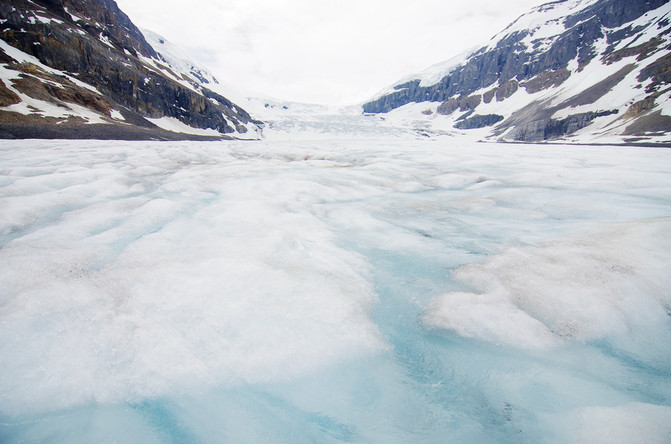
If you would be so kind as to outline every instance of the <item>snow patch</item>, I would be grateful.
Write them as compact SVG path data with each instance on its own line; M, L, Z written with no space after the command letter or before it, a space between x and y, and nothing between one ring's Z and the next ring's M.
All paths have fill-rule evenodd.
M113 109L112 111L111 109L110 117L115 120L119 120L124 121L125 119L121 113L117 110Z
M98 38L102 43L111 48L117 49L115 47L109 38L101 33Z
M179 133L207 136L222 136L223 134L216 130L212 129L206 129L196 128L189 126L177 119L172 117L163 117L161 118L145 118L150 122L163 129Z
M523 32L532 31L532 36L525 37L531 41L540 38L547 38L558 34L566 30L564 23L560 21L568 15L575 13L595 3L598 0L568 0L548 3L538 6L531 11L522 15L501 32L496 35L491 39L487 48L491 49L495 48L499 41L516 32ZM538 37L533 37L537 33Z
M39 15L35 15L35 17L39 23L46 24L48 24L46 25L53 23L62 24L66 23L61 20L51 17L44 17Z

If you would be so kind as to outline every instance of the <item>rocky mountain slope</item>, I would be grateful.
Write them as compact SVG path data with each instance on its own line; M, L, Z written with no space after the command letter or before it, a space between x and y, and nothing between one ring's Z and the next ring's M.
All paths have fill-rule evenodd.
M112 0L3 0L0 4L0 138L77 138L177 140L181 139L238 138L259 138L259 122L253 120L247 112L207 85L217 80L202 77L197 69L181 66L173 66L150 45L139 30Z
M462 57L403 80L363 106L364 112L405 119L428 131L471 132L486 140L521 141L533 142L559 140L569 142L598 143L671 143L671 3L666 0L561 0L542 5L522 16L482 47Z

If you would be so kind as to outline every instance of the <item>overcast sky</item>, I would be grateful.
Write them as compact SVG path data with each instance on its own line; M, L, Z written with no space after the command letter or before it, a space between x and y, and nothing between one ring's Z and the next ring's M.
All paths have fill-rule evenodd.
M119 6L138 27L150 29L183 48L193 60L203 64L219 79L245 90L284 100L343 105L363 102L403 77L423 70L486 41L531 7L541 4L544 0L418 0L408 1L386 0L187 0L116 0Z

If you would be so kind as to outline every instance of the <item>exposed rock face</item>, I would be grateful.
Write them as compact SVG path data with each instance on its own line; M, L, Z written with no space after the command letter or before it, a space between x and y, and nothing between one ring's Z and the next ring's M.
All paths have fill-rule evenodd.
M525 82L521 85L526 89L527 92L532 94L553 87L555 87L561 84L569 78L571 74L569 70L564 68L562 68L552 71L545 71Z
M482 96L478 95L474 95L466 97L461 97L457 99L453 98L443 103L438 107L437 111L439 114L448 115L457 110L464 112L473 110L480 104L482 100Z
M630 135L637 135L653 133L666 134L671 126L671 117L664 115L662 115L660 110L647 114L636 120L625 129L625 134Z
M655 101L653 97L648 97L631 105L622 117L626 119L630 118L634 118L639 116L652 109L655 107Z
M605 111L597 113L591 112L575 114L560 120L546 118L546 119L535 120L525 124L514 127L509 136L511 140L519 141L536 142L554 139L560 136L568 133L572 133L589 125L595 119L601 116L605 116L616 113L612 111Z
M97 113L106 124L134 125L149 128L156 127L144 118L171 117L193 128L214 130L221 134L243 134L256 123L246 112L223 97L182 75L171 71L168 65L147 42L142 34L112 0L4 0L0 3L1 39L28 56L34 56L43 66L51 68L52 73L28 60L17 60L0 47L0 62L17 73L6 86L19 94L64 108L72 108L73 103ZM35 124L32 118L28 124Z
M15 93L7 88L2 80L0 80L0 107L6 106L19 103L21 100L19 96Z
M651 80L650 84L646 87L646 92L651 93L659 90L662 86L671 84L671 53L660 58L640 71L641 72L637 78L639 82L643 82L649 79Z
M559 0L535 8L492 39L488 45L471 54L461 64L451 67L439 82L426 85L419 74L417 79L396 86L389 92L362 106L365 113L386 113L410 103L439 102L438 114L450 117L457 110L470 110L481 116L496 114L504 117L492 134L505 139L537 141L563 137L585 127L600 118L609 116L613 119L632 116L624 113L631 104L641 99L635 93L619 94L622 103L617 103L617 90L627 88L631 91L643 85L649 97L657 93L655 106L659 106L667 91L671 91L671 4L666 0ZM501 107L491 108L498 102L505 103L512 95L519 98L508 112L500 113ZM480 127L462 120L454 120L453 127L461 129ZM481 97L482 103L466 107L463 100L467 97ZM533 112L516 113L533 102L537 102ZM562 118L553 118L554 113L563 109ZM587 107L591 109L573 110L578 107ZM614 109L621 115L615 116Z
M452 98L440 104L437 109L437 113L444 115L448 115L459 109L459 100L455 99L456 98Z
M482 128L494 125L504 119L504 117L499 115L493 114L487 115L475 115L460 121L455 124L455 127L461 129L471 129Z
M518 82L514 80L508 80L499 86L496 91L496 99L499 103L503 101L511 96L518 90L519 86Z

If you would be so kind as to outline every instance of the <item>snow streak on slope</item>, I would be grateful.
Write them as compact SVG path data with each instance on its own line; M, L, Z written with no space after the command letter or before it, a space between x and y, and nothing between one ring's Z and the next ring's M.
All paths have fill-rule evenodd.
M109 123L112 119L121 121L125 120L118 112L112 116L103 114L77 104L64 102L56 103L35 98L12 86L13 80L24 78L36 78L16 70L0 65L0 79L8 90L19 98L19 103L1 107L0 110L19 113L25 115L35 114L44 117L53 117L65 119L71 116L81 117L84 122L89 124L98 123ZM96 88L81 81L64 72L49 67L41 63L38 59L23 52L0 39L0 49L19 63L24 64L31 64L46 73L65 79L75 85L91 92L97 96L102 95ZM60 86L55 82L51 82L57 86Z
M671 258L671 151L658 149L590 148L475 144L454 139L415 141L371 138L362 140L202 143L0 142L0 436L1 442L413 442L417 443L542 442L668 442L671 432L671 279L667 271Z

